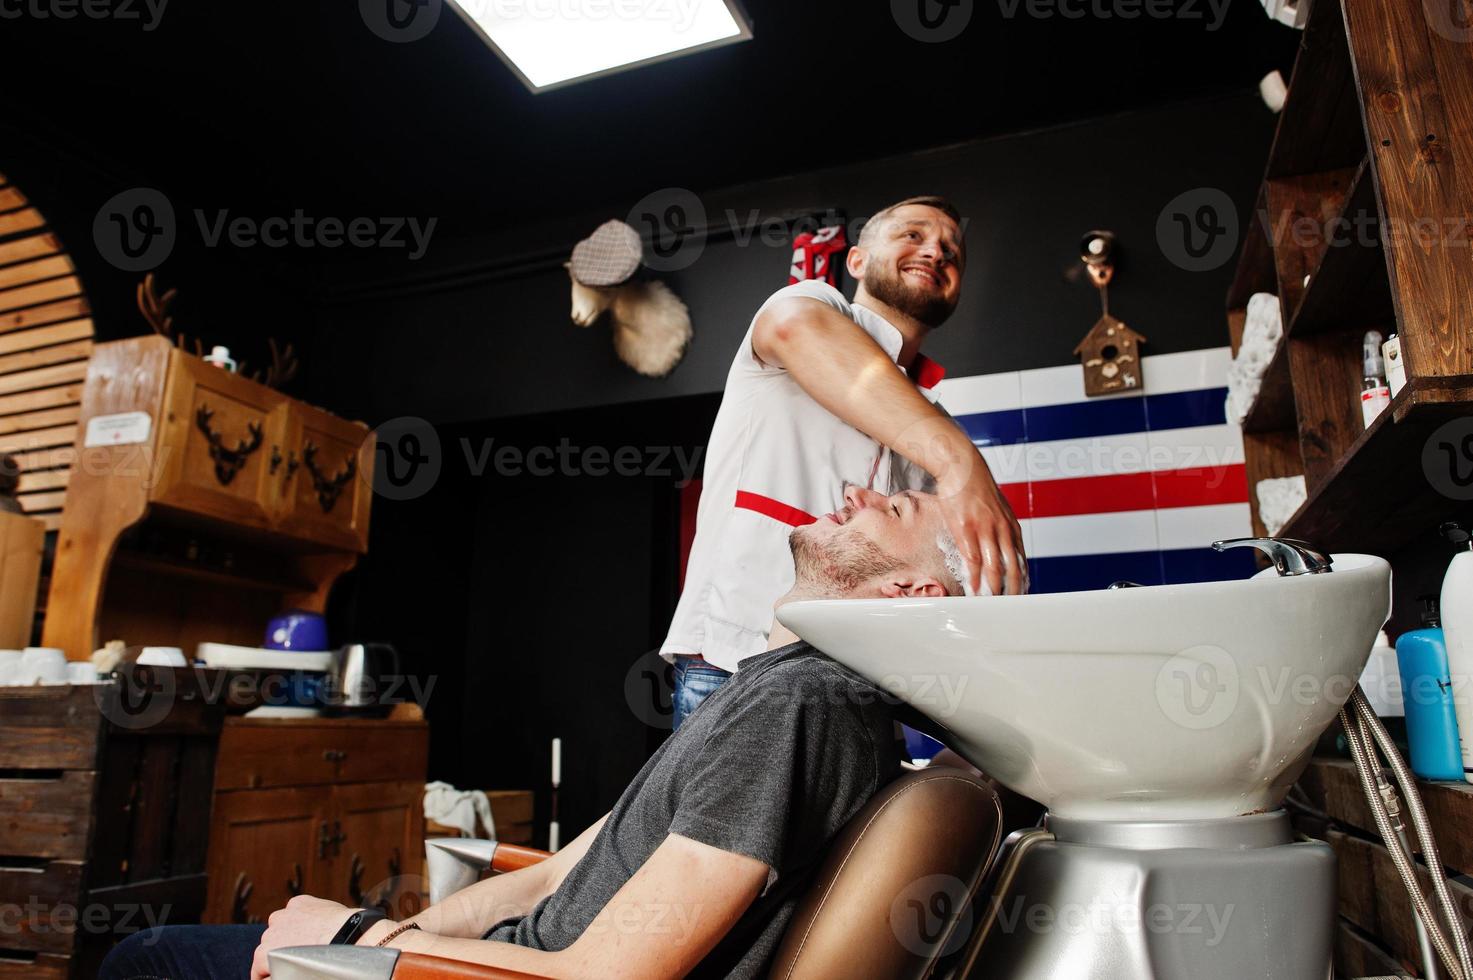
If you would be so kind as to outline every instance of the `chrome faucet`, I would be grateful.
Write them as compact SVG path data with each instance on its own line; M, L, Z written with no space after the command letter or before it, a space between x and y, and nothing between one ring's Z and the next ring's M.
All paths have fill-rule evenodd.
M1248 546L1255 547L1270 557L1280 577L1331 572L1332 558L1304 541L1284 538L1263 537L1221 540L1213 542L1211 546L1214 550L1221 552L1229 548Z

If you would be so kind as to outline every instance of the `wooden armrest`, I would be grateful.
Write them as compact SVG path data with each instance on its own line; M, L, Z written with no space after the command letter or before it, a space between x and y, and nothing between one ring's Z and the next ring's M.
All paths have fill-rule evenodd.
M470 963L430 955L402 952L392 975L393 980L546 980L539 976L502 968Z
M495 873L515 871L538 864L552 856L551 852L517 845L498 843L494 852L490 868Z

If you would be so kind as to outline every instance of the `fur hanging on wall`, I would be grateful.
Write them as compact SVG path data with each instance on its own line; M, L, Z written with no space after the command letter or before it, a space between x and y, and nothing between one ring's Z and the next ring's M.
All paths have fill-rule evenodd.
M664 283L635 278L642 263L642 243L636 231L624 222L611 219L575 247L570 262L566 263L572 282L572 321L583 328L598 322L607 311L611 316L615 352L625 364L642 375L658 379L669 374L683 357L693 334L688 308Z

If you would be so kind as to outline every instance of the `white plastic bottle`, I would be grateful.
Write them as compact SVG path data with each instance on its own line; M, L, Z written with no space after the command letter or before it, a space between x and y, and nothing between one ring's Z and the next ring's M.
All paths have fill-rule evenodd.
M1460 743L1465 781L1473 784L1473 550L1461 550L1450 563L1443 582L1440 603L1442 614L1442 626L1460 736ZM1470 534L1454 523L1441 526L1443 533L1456 544L1469 545Z

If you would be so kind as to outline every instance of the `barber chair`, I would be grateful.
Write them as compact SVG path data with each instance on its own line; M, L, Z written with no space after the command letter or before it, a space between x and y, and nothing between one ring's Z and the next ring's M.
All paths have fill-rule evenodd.
M987 782L956 768L938 767L902 775L873 798L842 830L797 908L772 963L769 977L796 980L863 977L875 980L918 980L931 976L939 961L962 947L975 917L970 908L999 845L1003 826L999 797ZM270 954L271 976L279 980L538 980L528 974L388 948L318 946L282 948ZM476 881L487 866L494 873L516 870L547 857L547 853L488 841L442 838L426 842L432 903Z

